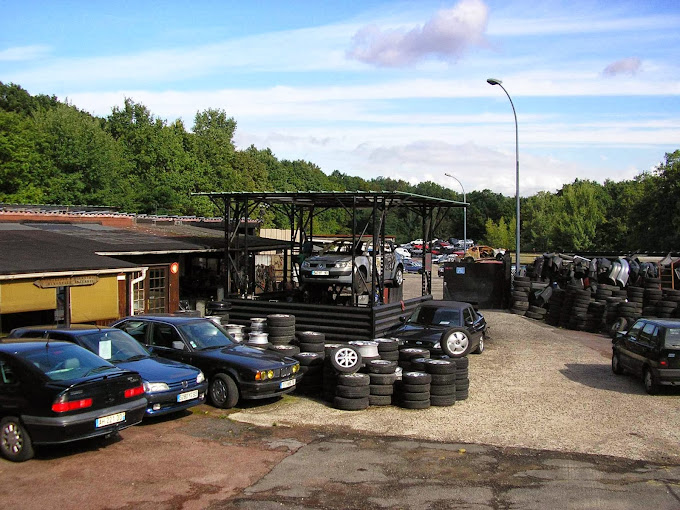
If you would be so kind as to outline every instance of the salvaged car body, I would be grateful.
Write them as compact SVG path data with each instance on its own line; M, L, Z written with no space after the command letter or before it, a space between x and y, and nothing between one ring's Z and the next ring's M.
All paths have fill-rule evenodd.
M353 286L356 293L364 293L371 288L371 284L373 269L372 243L362 240L358 240L355 246L351 239L335 241L326 246L321 254L307 258L300 266L300 278L302 283L308 285L324 285ZM386 242L384 247L376 254L379 270L384 272L384 281L386 286L397 287L401 286L403 282L404 263L402 255L397 252L391 243Z

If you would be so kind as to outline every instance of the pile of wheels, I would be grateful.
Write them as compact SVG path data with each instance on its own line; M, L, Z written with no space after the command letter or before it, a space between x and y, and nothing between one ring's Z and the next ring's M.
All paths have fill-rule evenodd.
M511 300L510 311L515 314L521 315L525 315L529 308L529 295L531 288L531 281L529 277L515 276L514 278L513 289L511 293Z

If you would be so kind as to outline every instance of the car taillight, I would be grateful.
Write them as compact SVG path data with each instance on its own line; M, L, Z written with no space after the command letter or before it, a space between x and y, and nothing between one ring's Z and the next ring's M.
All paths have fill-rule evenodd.
M668 367L668 362L667 358L663 358L665 359L661 359L659 363L661 367Z
M139 385L139 386L127 389L126 389L124 394L125 398L129 398L144 394L144 389L143 385Z
M82 399L71 401L66 401L66 396L62 396L53 403L52 407L52 411L59 413L64 412L87 408L92 406L92 402L93 402L91 398Z

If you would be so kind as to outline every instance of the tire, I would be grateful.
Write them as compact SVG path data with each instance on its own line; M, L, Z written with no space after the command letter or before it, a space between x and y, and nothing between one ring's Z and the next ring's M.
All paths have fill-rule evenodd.
M373 360L366 364L369 373L374 374L390 374L394 373L398 365L397 362L379 359L380 360Z
M301 352L305 352L324 353L325 351L324 344L320 343L314 343L300 342L299 347Z
M482 354L484 350L484 337L483 333L480 337L478 346L477 347L474 351L471 352L474 354Z
M18 462L22 462L31 459L34 454L31 438L17 417L7 416L0 421L0 454L9 461Z
M390 287L395 288L402 286L403 282L403 269L400 265L396 270L394 276L390 285Z
M373 394L368 397L370 406L388 406L392 404L392 395L373 395Z
M471 342L468 332L465 328L455 327L446 331L443 336L440 343L443 351L449 356L453 358L459 358L465 356L470 352Z
M335 408L348 411L363 410L369 408L369 397L361 398L346 398L338 396L335 396L333 400L333 404Z
M311 343L316 343L325 344L325 334L311 331L304 331L296 333L300 342Z
M377 374L369 373L370 379L370 385L393 385L396 380L396 373L384 374Z
M456 389L456 384L452 384L448 385L430 385L430 396L444 396L455 395Z
M430 404L433 406L451 406L455 404L456 398L455 394L450 395L441 395L443 396L435 395L431 395L430 400Z
M393 395L394 391L394 386L390 384L385 385L370 385L370 390L369 395L385 396L389 395Z
M610 338L615 339L618 332L625 331L628 329L629 323L628 319L624 317L617 317L615 321L614 321L609 329Z
M424 364L426 372L432 375L440 375L455 374L456 370L456 365L453 360L435 359L428 359ZM434 381L434 376L431 380Z
M397 386L400 393L424 393L430 391L431 385L429 384L406 384L402 383Z
M295 336L295 325L287 326L272 326L271 324L268 328L269 336Z
M651 395L656 395L659 391L659 385L649 367L646 367L643 372L643 382L646 392Z
M430 400L414 401L409 401L407 400L400 402L400 406L407 409L426 409L430 407Z
M212 404L216 407L224 409L228 409L233 407L238 403L239 397L239 393L238 388L234 380L230 376L220 373L215 375L210 383L209 393Z
M404 372L402 375L402 383L411 385L423 385L430 384L432 380L431 375L424 372Z
M400 394L400 399L403 401L429 401L430 397L430 391L424 392L404 392Z
M456 390L455 396L456 400L456 401L460 401L465 400L468 398L469 394L467 389L460 391Z
M371 380L368 374L358 373L344 373L337 376L337 384L342 386L363 387L367 387L371 384Z
M267 323L271 328L276 327L295 327L295 316L288 314L271 314L267 316Z
M612 372L617 375L621 375L625 372L624 371L620 363L620 358L618 354L614 353L612 356L612 360L611 364L612 368Z
M350 398L362 398L370 396L370 386L346 386L339 383L336 387L336 396Z
M432 374L432 379L431 386L440 385L445 385L454 384L456 380L455 374Z
M290 345L281 345L273 344L269 349L270 351L278 353L283 356L290 357L300 353L300 348L296 346Z
M461 372L469 367L469 358L465 357L461 357L455 359L457 370Z
M342 346L332 350L330 358L332 366L339 372L344 373L354 373L358 371L361 366L362 360L361 354L355 348L348 346Z

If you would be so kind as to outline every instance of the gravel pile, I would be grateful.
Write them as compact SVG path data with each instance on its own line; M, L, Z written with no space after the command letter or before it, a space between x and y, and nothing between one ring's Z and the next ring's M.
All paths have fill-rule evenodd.
M450 407L435 407L416 411L394 407L370 407L364 411L350 412L335 409L322 402L294 395L269 405L245 409L229 416L236 420L265 426L282 425L340 426L362 431L430 440L487 444L504 447L520 447L599 454L661 462L667 460L680 461L680 428L677 421L680 414L680 390L670 390L655 398L646 394L641 383L628 376L615 376L610 369L611 341L608 336L560 329L516 315L499 311L485 311L484 315L491 328L491 337L483 354L469 356L470 397Z

